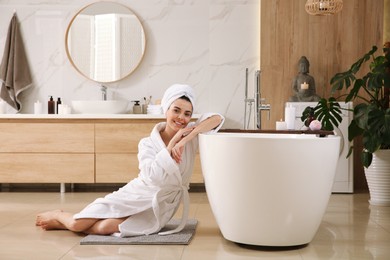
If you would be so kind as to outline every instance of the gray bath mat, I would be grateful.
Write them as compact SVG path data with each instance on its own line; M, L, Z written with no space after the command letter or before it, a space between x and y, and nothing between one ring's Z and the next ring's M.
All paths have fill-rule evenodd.
M126 238L112 236L92 235L88 235L80 241L80 245L143 245L141 244L150 245L187 245L191 240L196 228L197 224L197 219L188 219L186 225L182 231L178 233L174 234L166 235L162 236L157 234L138 236L132 237L124 237ZM180 224L180 220L174 219L169 221L165 227L161 231L171 230L175 228Z

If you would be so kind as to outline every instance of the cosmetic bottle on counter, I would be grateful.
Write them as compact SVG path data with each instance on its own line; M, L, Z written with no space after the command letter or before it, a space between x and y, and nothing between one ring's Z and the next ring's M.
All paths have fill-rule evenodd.
M59 114L59 109L58 109L60 104L62 104L61 98L59 97L58 96L56 107L56 113Z
M48 102L48 114L55 114L55 101L54 101L52 96L50 96L50 98Z
M134 104L133 108L133 114L142 114L142 109L140 105L140 101L134 100L136 101L131 101L136 103Z

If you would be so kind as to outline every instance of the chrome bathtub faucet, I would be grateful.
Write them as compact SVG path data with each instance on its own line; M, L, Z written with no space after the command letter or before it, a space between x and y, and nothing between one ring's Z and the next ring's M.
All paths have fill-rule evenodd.
M255 94L255 100L256 98L255 105L256 105L255 110L257 118L256 123L257 128L260 129L261 129L261 112L264 110L268 111L268 120L270 119L270 115L271 105L266 103L262 103L266 100L265 98L261 98L260 77L260 70L257 70L255 73L255 87L256 85Z
M248 129L249 128L249 124L251 120L252 104L254 103L254 117L255 126L257 129L261 129L261 113L263 110L268 111L268 120L270 119L270 115L271 105L266 103L265 102L265 98L261 98L260 77L260 70L255 71L255 83L254 98L248 98L248 68L246 68L245 94L245 98L244 101L245 105L244 118L244 129ZM249 104L249 110L248 123L247 120L247 107Z

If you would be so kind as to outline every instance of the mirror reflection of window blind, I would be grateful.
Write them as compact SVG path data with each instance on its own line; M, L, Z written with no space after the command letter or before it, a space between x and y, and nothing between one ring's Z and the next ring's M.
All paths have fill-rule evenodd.
M120 43L120 62L121 74L123 75L130 70L132 70L137 66L141 56L142 56L143 52L144 41L142 27L139 26L138 18L134 15L120 15L120 36L121 34ZM141 35L143 39L139 39Z
M79 15L79 18L74 21L75 26L73 26L69 34L68 39L69 52L71 53L73 63L82 71L85 72L89 71L89 75L85 75L89 77L94 76L94 58L95 60L94 49L90 47L93 46L94 41L94 23L93 16L85 15ZM73 48L71 47L76 46Z
M117 50L116 44L117 40L116 23L116 14L106 14L102 15L96 15L95 18L95 80L102 82L112 81L118 78L116 74L117 66L115 63L115 58Z

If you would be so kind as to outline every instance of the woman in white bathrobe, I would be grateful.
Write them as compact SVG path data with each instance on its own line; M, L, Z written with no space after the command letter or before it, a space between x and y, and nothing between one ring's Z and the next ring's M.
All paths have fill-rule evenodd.
M188 216L189 200L188 192L190 179L192 173L195 155L198 147L198 134L211 131L218 131L225 119L219 114L204 114L195 122L190 122L194 106L194 96L192 88L187 85L175 84L166 90L162 100L162 107L166 117L166 121L156 125L152 131L150 136L141 140L138 148L139 176L117 191L107 195L103 198L99 198L84 208L81 212L74 214L58 210L42 213L37 216L36 225L41 227L45 230L60 229L66 229L76 232L105 235L115 234L123 237L128 236L145 235L159 232L174 215L181 202L183 202L183 216L180 224L175 230L159 233L163 235L178 232L184 227Z

